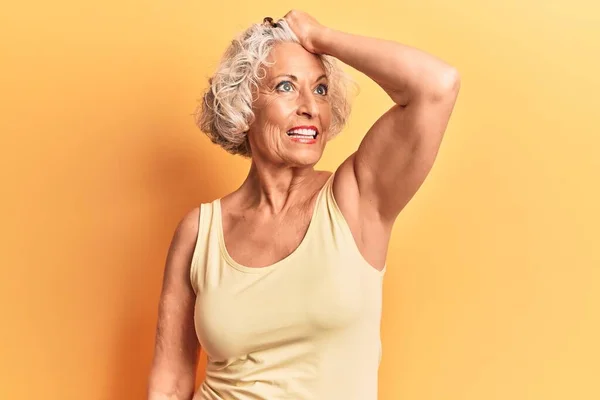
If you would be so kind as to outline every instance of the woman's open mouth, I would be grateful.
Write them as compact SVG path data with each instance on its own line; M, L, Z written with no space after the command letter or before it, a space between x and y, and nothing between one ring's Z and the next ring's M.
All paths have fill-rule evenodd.
M319 133L315 127L296 127L287 132L287 134L293 141L308 144L316 143L316 139Z

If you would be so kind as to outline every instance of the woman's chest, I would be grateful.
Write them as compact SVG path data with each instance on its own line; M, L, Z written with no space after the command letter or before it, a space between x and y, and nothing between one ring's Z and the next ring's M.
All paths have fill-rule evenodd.
M306 236L310 225L310 217L299 214L285 220L264 222L238 218L225 218L223 222L223 231L222 240L226 251L233 260L244 266L260 268L274 264L286 258L296 251Z
M321 261L306 259L303 264L284 264L266 274L233 274L229 278L224 274L218 284L204 287L197 300L195 317L196 329L201 345L213 359L222 360L239 357L261 350L278 347L285 343L297 343L310 339L317 341L320 335L328 335L335 331L345 331L360 323L374 311L368 305L378 301L380 294L369 280L362 279L360 269L354 270L353 266L343 263L331 265L331 258L324 257Z

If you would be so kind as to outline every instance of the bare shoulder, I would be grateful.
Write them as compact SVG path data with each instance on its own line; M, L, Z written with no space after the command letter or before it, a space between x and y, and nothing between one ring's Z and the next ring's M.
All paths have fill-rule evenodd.
M185 214L179 221L174 234L172 244L179 248L183 247L184 248L194 247L197 239L200 213L200 207L196 207Z
M384 268L392 226L380 217L372 205L363 203L366 201L364 196L360 196L359 187L353 167L353 161L350 156L337 168L332 185L333 195L337 204L349 227L359 250L367 262L376 269L380 270Z
M171 291L173 294L178 293L178 295L193 294L191 290L191 283L189 278L192 258L197 239L198 231L198 224L200 213L199 206L185 213L178 223L173 233L166 260L163 281L163 293Z

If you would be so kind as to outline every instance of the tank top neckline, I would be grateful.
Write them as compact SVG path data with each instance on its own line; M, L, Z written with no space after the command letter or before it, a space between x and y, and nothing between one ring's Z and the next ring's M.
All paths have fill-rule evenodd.
M282 259L263 267L249 267L241 264L234 260L229 253L225 244L223 226L223 220L221 204L221 198L215 200L214 205L215 210L216 225L218 233L218 239L221 255L230 266L239 271L249 273L265 273L274 269L290 261L300 253L306 245L311 234L314 229L315 222L321 203L321 199L324 193L335 173L333 172L319 191L313 209L312 215L306 232L299 245L288 255Z

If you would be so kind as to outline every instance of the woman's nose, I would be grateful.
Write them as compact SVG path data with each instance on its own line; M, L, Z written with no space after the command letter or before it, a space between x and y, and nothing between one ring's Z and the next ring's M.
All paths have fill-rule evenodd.
M317 117L319 112L317 103L313 95L309 92L310 93L301 93L298 97L298 114L308 116L306 117L313 118Z

